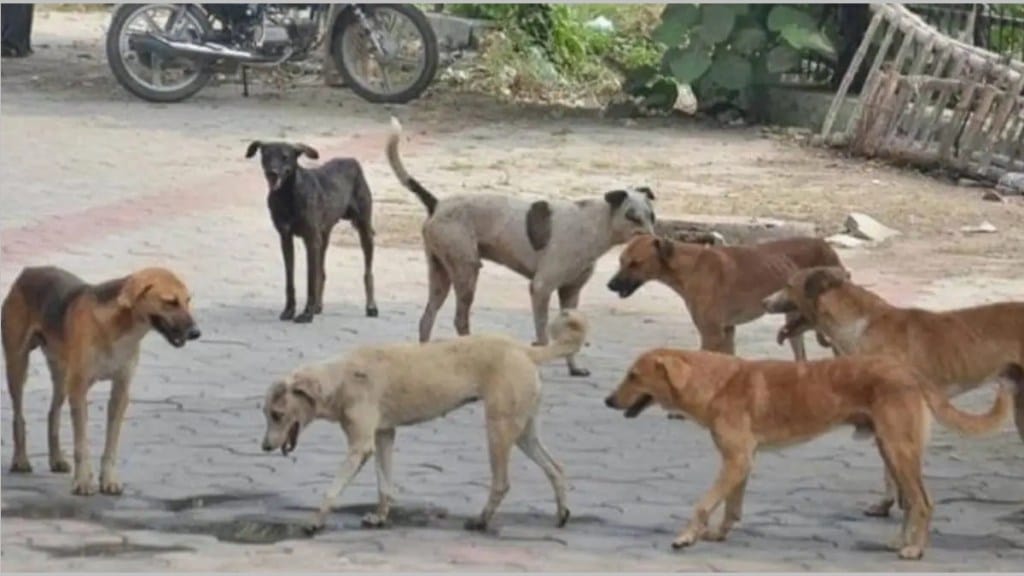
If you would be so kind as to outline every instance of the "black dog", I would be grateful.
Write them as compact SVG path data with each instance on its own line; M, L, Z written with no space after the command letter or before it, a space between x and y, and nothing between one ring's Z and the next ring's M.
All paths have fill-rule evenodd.
M320 158L316 150L304 144L254 142L247 147L246 158L251 158L259 149L263 169L269 188L267 201L273 223L279 233L286 274L286 303L279 319L304 323L312 321L314 315L322 312L325 275L324 264L331 229L341 219L350 221L359 234L364 260L364 281L367 316L376 317L378 312L374 297L372 266L373 255L372 196L361 167L357 160L351 158L333 159L316 168L308 169L298 166L298 156L304 155L312 159ZM299 236L304 241L307 257L307 301L305 310L295 317L294 258L293 236Z

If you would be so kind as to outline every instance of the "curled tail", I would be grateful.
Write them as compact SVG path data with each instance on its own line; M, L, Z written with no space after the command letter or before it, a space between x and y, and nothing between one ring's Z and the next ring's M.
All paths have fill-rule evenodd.
M972 414L962 411L951 403L946 395L939 391L927 381L923 381L921 386L927 403L931 411L942 425L966 435L979 435L986 434L996 431L1009 416L1014 402L1013 393L1007 386L1000 385L994 402L988 413L981 414Z
M415 194L425 207L429 215L433 215L438 202L437 198L417 181L408 174L400 159L398 148L402 127L397 118L391 117L391 130L386 147L386 153L391 168L402 185Z
M534 346L526 347L526 353L534 363L539 364L552 360L569 356L579 352L585 341L588 327L584 316L576 310L567 310L560 313L550 324L548 329L550 338L549 344L542 346Z

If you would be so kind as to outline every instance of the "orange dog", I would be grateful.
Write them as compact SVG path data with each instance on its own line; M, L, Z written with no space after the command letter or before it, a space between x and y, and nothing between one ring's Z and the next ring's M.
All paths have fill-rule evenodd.
M709 430L722 458L722 468L713 486L698 503L692 520L673 542L674 549L690 545L699 538L721 542L740 518L745 489L755 453L761 447L780 447L809 440L843 424L872 427L884 461L907 504L899 545L900 558L915 559L922 557L933 507L922 480L922 454L928 421L925 406L945 425L965 434L986 433L996 429L1008 417L1012 401L1010 390L1002 387L990 412L979 416L962 413L913 370L896 361L882 357L851 357L811 362L749 361L720 353L656 349L639 356L615 391L604 401L611 409L624 410L627 417L634 417L653 404L686 416ZM725 500L724 517L718 529L707 530L709 516Z
M65 473L71 470L60 448L60 412L66 398L70 399L74 438L74 456L75 466L72 493L91 496L95 491L86 435L87 411L86 393L97 380L112 380L112 389L108 407L105 449L101 459L100 492L119 495L122 490L115 467L121 425L128 403L128 390L137 364L141 339L153 328L177 348L201 336L190 314L188 289L171 271L160 268L144 269L128 276L95 285L88 284L69 272L55 267L25 268L14 283L2 304L2 339L13 412L14 453L11 472L29 473L31 468L26 449L26 435L22 401L30 353L41 346L48 363L54 391L48 419L49 464L52 472Z
M1024 441L1024 302L1002 302L942 312L894 307L876 294L850 281L849 272L838 267L804 269L793 275L785 287L763 302L767 311L787 314L787 325L779 332L779 340L812 328L824 334L841 355L869 355L882 354L897 358L915 368L947 396L954 396L977 388L990 381L1001 379L1016 385L1015 422L1020 436ZM886 516L897 497L891 478L886 479L886 497L865 512L873 516Z

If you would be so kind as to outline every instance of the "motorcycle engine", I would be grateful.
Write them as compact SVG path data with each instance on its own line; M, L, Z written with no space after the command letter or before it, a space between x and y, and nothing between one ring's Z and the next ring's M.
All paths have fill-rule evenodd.
M256 47L268 51L277 51L290 45L292 41L288 31L287 27L275 24L266 20L254 29L254 40Z

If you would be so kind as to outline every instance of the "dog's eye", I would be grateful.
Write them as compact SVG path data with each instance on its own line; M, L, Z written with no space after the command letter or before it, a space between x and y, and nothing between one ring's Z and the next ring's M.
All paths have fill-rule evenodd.
M625 218L629 221L636 224L643 224L642 219L634 213L630 212L626 212Z
M283 417L282 413L278 412L273 412L272 411L271 416L272 421L276 423L281 421L282 417Z
M170 308L175 308L179 307L180 303L179 299L178 298L174 298L172 299L164 300L164 305Z

